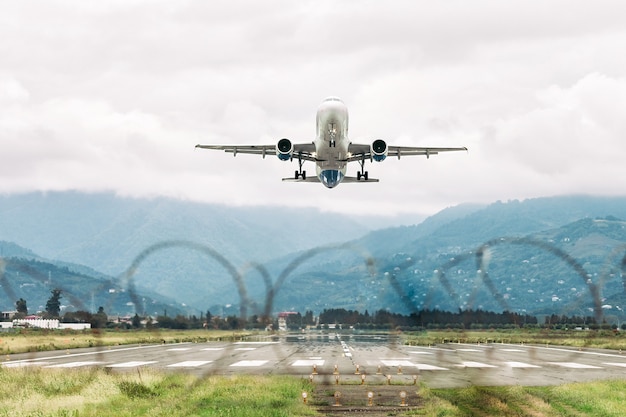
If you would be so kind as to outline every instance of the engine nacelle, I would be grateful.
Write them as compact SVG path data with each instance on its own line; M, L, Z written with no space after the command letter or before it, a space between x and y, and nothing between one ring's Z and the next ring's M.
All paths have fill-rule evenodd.
M276 155L280 160L287 161L292 159L292 155L294 148L292 142L288 139L284 138L279 140L276 146Z
M371 154L373 160L378 162L383 161L387 157L388 149L385 141L381 139L377 139L372 143L371 148Z

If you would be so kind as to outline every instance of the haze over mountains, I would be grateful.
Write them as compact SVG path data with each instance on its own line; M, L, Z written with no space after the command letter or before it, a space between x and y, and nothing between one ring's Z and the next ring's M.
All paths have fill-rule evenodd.
M187 311L238 312L239 294L226 264L241 272L248 297L258 305L264 304L266 287L261 269L250 261L262 264L273 283L284 278L273 299L273 310L319 311L339 307L374 311L383 307L400 313L422 308L471 308L523 310L536 313L553 311L583 314L593 305L588 285L558 253L569 253L601 288L604 308L614 314L624 305L620 265L626 237L626 198L572 196L495 203L485 206L468 204L446 209L416 225L370 230L358 219L310 210L278 208L235 208L162 199L144 200L124 199L108 194L51 193L0 196L0 241L10 242L0 246L4 259L35 258L41 263L52 259L59 269L47 273L53 281L70 278L62 270L75 273L71 286L80 298L97 297L84 303L88 307L103 300L110 289L124 290L124 285L112 283L136 261L135 287L148 300L147 314L161 314L168 304L186 305ZM9 266L5 275L14 297L38 297L33 285L25 285ZM526 237L526 243L501 240L491 244L477 263L475 250L490 239ZM85 282L91 277L106 281L103 298ZM2 298L1 309L10 309L14 302L8 294ZM133 309L120 302L114 309ZM534 242L547 242L549 251ZM42 283L39 295L49 289Z

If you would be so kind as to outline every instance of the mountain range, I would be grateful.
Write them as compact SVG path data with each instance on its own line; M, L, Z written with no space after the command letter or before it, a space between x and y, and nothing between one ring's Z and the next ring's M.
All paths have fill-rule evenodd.
M161 314L163 309L187 311L211 311L215 314L238 313L242 289L249 301L249 312L261 311L267 299L268 285L272 286L272 311L289 310L303 311L342 307L359 311L385 309L404 313L423 308L512 310L539 313L587 314L600 305L604 312L619 315L626 304L621 280L626 232L626 197L569 196L498 202L487 205L466 204L446 209L416 224L370 230L361 219L311 210L265 207L228 207L164 199L140 200L116 197L110 194L83 194L71 192L1 196L0 206L0 255L4 260L2 309L11 309L16 297L40 299L29 304L45 304L45 294L53 283L62 284L87 308L106 303L122 314L133 308L132 291L135 287L148 314ZM37 263L40 284L25 281L29 270L15 267L18 259Z

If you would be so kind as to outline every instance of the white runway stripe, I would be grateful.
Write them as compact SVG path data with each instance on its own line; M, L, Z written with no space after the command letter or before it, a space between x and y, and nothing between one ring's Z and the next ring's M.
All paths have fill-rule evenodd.
M190 348L169 348L171 349L167 349L167 351L187 351L192 349Z
M232 367L258 367L263 365L269 361L266 360L243 360L230 365Z
M466 361L456 366L470 368L496 368L496 366L478 362L470 361Z
M308 360L299 360L295 361L292 365L294 367L307 367L305 366L311 367L314 365L319 366L323 366L325 362L325 360L319 359L312 359Z
M540 368L540 366L525 363L521 362L509 361L508 362L504 362L505 365L512 368Z
M415 364L407 360L399 360L391 359L389 360L381 360L382 363L386 366L393 367L404 366L408 367L415 366Z
M101 365L102 363L103 362L91 361L80 361L78 362L73 362L58 364L47 366L45 367L48 368L72 368L77 367L92 366Z
M50 362L28 362L21 361L17 362L11 362L3 363L2 366L4 367L11 368L26 367L41 366L45 366L50 364Z
M606 365L618 367L622 367L626 368L626 363L604 363L604 365Z
M418 364L420 363L413 365L416 367L420 370L429 371L448 370L448 368L445 368L427 364Z
M173 364L167 366L170 367L181 367L185 368L194 367L199 367L207 364L213 362L211 361L185 361L177 363Z
M155 361L132 361L128 362L120 363L117 364L107 365L107 367L112 368L125 368L138 367L148 365L155 363L157 362Z
M566 368L577 369L600 369L602 368L596 366L584 364L569 362L549 362L549 364L550 364Z

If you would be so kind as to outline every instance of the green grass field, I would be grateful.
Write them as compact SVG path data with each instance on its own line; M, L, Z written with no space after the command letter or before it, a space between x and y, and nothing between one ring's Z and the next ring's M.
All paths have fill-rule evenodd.
M217 340L230 341L238 340L251 334L251 332L238 331L198 330L138 330L126 331L97 329L82 331L33 329L25 329L15 332L0 333L0 354L3 355L29 352L58 350L102 346L111 346L133 344L144 344L217 341Z
M196 378L186 374L161 373L145 370L135 373L114 374L101 369L64 371L59 370L34 368L0 369L0 416L192 416L241 416L258 417L308 416L316 414L315 410L302 403L301 394L303 390L310 390L308 383L297 378L246 376Z
M314 388L309 382L295 377L273 376L212 376L200 379L186 374L143 370L133 373L112 373L102 369L61 370L34 368L0 368L0 416L82 416L208 416L257 417L310 416L320 415L314 407L303 403L301 395L303 391L313 392ZM626 415L626 380L543 387L472 387L461 389L431 389L420 387L421 406L396 415L455 417L459 416L585 416L620 417ZM316 404L315 399L310 397L309 404Z

